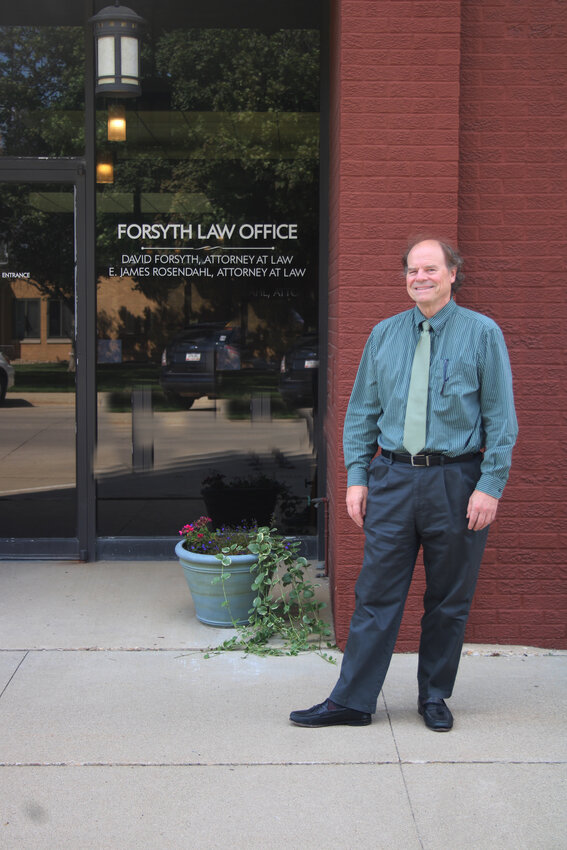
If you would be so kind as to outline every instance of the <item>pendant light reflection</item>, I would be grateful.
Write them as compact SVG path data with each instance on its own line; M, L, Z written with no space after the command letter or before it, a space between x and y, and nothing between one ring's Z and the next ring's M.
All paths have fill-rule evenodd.
M110 104L108 110L107 133L108 141L113 141L120 142L126 140L126 116L124 104Z
M97 184L110 184L114 182L114 169L112 156L107 154L101 154L97 160L96 173L96 180Z

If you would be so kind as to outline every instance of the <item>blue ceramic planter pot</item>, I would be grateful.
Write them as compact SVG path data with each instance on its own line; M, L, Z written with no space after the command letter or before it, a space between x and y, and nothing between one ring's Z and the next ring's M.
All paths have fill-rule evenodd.
M225 600L222 581L212 584L212 580L220 575L221 565L218 559L213 555L205 555L188 551L180 540L174 549L181 565L194 602L197 619L207 625L225 628L233 628L233 620L238 625L248 624L248 613L257 594L251 587L255 577L254 565L258 559L254 554L231 556L232 564L224 569L226 573L230 573L230 578L225 579L224 586L229 606L222 606Z

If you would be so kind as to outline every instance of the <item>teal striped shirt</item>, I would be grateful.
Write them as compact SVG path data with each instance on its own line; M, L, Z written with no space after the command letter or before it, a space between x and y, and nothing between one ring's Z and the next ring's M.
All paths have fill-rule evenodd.
M497 498L501 496L509 474L512 452L518 431L513 396L511 367L503 335L497 324L490 318L459 306L452 300L431 318L431 351L426 444L424 450L454 456L485 450L477 489ZM412 362L424 315L415 307L381 322L373 328L363 353L345 418L343 441L345 462L348 472L348 485L367 485L369 464L379 447L392 451L404 452L403 441L404 422Z

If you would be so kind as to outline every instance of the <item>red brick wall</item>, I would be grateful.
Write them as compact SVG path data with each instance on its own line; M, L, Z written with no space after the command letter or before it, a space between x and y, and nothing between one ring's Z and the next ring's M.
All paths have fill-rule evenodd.
M330 95L329 138L330 158L329 191L329 258L328 335L329 341L327 383L327 414L325 420L325 439L327 450L327 497L329 501L329 516L335 517L327 530L329 537L329 565L335 577L339 576L340 568L337 564L336 537L329 530L337 520L337 494L341 477L341 456L339 451L340 413L338 407L339 400L335 384L337 372L337 355L340 351L339 333L340 279L341 237L340 224L340 171L341 157L340 134L340 108L341 100L340 83L343 70L341 60L341 18L339 0L331 0L330 43ZM345 618L340 609L344 607L345 596L336 593L332 579L330 583L331 598L335 617Z
M468 279L461 302L494 317L505 331L513 367L520 431L511 477L489 543L467 635L470 641L532 644L549 647L567 646L567 525L565 521L567 413L565 399L567 384L565 328L566 321L567 151L567 4L534 0L462 0L461 136L460 147L459 244L467 260Z
M565 242L566 47L565 4L522 0L440 0L436 2L360 0L333 0L331 30L331 140L329 352L327 440L330 517L329 557L337 639L344 646L354 602L353 589L362 556L362 535L347 517L344 500L346 482L341 447L342 423L359 357L370 329L377 321L408 306L399 259L409 234L428 229L458 240L467 262L468 278L458 302L492 315L504 329L511 352L522 435L515 457L512 476L491 535L467 635L467 641L566 646L565 550L567 531L563 518L564 480L565 406L559 403L565 369L565 345L552 319L566 311L561 298L566 262L558 247ZM423 588L422 569L418 564L396 649L416 650Z

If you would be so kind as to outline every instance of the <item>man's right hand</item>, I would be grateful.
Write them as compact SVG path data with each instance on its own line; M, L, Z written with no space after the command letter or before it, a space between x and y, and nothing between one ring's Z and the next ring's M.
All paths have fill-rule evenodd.
M362 528L366 510L368 487L360 485L352 485L347 488L346 497L346 504L349 515L356 525Z

